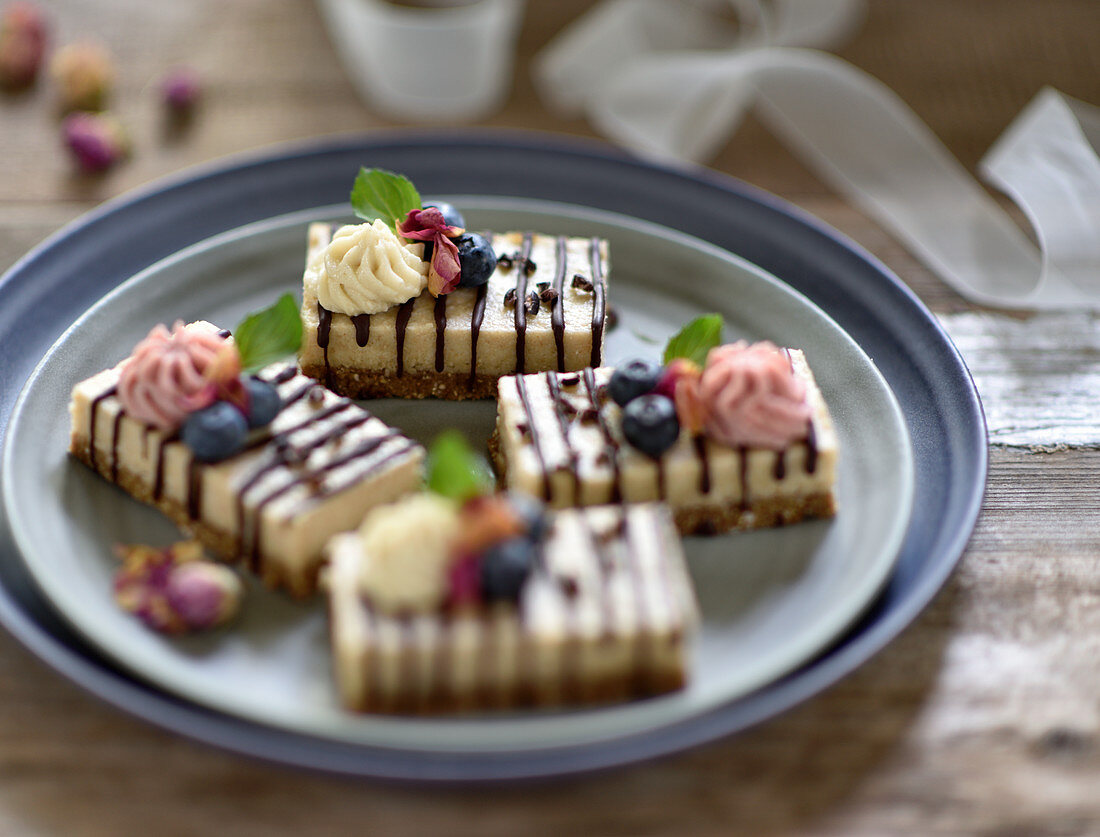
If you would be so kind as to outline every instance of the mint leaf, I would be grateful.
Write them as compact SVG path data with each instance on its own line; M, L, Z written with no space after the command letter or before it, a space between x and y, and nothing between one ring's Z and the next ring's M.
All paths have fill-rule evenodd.
M448 430L436 437L429 450L427 461L427 486L430 491L445 497L462 501L478 495L489 493L492 489L493 479L486 462L471 450L464 436L456 430Z
M354 212L358 217L370 222L380 218L387 223L395 225L404 220L410 211L421 208L421 198L414 185L404 176L380 169L368 169L361 167L350 194L350 202Z
M252 313L245 317L232 333L241 358L242 368L246 371L252 371L276 361L299 350L302 338L302 326L298 306L292 294L288 293L278 299L272 306Z
M668 341L662 361L666 364L676 358L687 358L699 366L705 366L708 351L721 344L721 335L724 323L723 318L720 314L709 314L697 318L686 325Z

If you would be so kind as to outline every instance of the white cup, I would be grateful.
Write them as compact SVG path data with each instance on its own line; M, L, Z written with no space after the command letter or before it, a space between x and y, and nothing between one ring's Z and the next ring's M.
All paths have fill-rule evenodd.
M515 42L525 0L487 0L436 7L399 6L380 0L318 0L336 48L360 96L379 111L394 118L421 121L465 121L487 116L499 108L510 91Z

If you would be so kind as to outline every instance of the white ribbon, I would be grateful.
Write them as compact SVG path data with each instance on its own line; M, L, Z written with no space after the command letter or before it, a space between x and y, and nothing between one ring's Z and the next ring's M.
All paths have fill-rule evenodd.
M926 265L962 295L988 306L1035 308L1100 308L1100 159L1100 111L1044 88L1007 130L981 162L982 177L1017 201L1034 227L1039 249L965 170L919 118L892 91L851 64L825 52L791 45L830 46L849 35L861 18L861 0L606 0L570 27L537 58L535 77L548 102L566 113L584 112L601 133L643 155L682 164L708 160L722 145L751 105L777 136L838 191L895 234ZM738 28L727 17L731 7L737 14Z

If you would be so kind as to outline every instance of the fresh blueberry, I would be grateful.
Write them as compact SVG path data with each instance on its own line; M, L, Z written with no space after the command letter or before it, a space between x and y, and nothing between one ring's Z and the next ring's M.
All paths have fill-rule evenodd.
M439 209L443 215L444 219L448 225L458 227L465 229L466 225L465 221L461 213L451 204L444 202L432 202L434 203L424 204L423 208L434 207Z
M458 249L461 270L459 286L464 287L476 287L487 283L497 264L497 257L489 241L484 237L475 233L467 233L453 239Z
M540 542L546 535L550 526L550 521L544 504L538 499L524 492L513 491L508 493L508 498L513 510L525 526L527 538L534 542Z
M275 386L269 382L251 376L244 379L244 383L249 393L250 399L250 410L247 418L248 428L253 429L269 424L278 414L282 407L282 401Z
M181 439L192 451L195 458L202 462L217 462L232 456L241 450L244 446L248 428L246 420L242 413L230 403L223 401L218 401L208 407L193 413L186 419L181 429Z
M501 601L518 601L523 586L533 567L536 554L536 547L530 540L520 537L502 541L487 549L482 556L480 580L482 597L486 602Z
M636 359L615 368L608 385L608 394L620 406L624 407L635 398L653 391L660 381L664 371L663 367L654 361L642 359Z
M672 399L659 395L649 394L633 399L624 407L622 417L622 431L628 442L644 453L654 458L658 458L676 442L680 432L680 425Z

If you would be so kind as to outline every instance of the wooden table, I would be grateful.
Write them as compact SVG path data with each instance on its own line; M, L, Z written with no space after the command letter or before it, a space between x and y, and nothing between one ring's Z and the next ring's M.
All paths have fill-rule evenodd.
M131 719L78 691L0 632L0 835L261 834L286 833L529 834L914 834L1067 835L1100 834L1100 453L1080 448L1045 453L995 446L985 509L961 566L930 608L890 647L826 694L747 734L655 763L571 781L493 791L439 792L317 777L250 762L167 734ZM98 201L188 165L278 141L387 125L360 105L333 54L315 7L307 0L105 0L48 2L59 42L93 33L110 45L118 62L117 112L133 128L134 159L100 180L74 176L60 150L48 86L0 102L0 268ZM877 0L861 33L839 52L895 89L970 168L1042 84L1100 103L1100 13L1094 0L927 0L921 3ZM717 159L714 166L792 200L849 235L893 268L938 314L970 308L860 213L844 204L750 119ZM483 124L592 135L585 122L558 120L542 107L527 76L531 55L589 3L582 0L529 0L514 91L503 111ZM187 136L165 139L152 81L174 61L195 65L210 85L200 116Z

